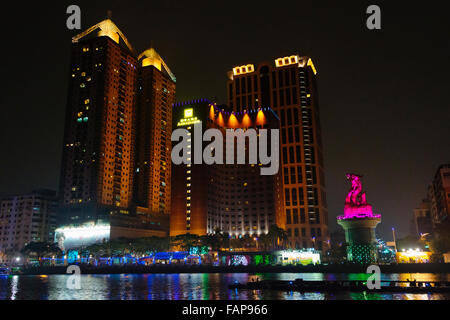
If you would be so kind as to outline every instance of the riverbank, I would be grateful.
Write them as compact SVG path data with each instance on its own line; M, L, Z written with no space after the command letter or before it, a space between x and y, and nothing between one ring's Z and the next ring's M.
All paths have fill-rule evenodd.
M98 267L87 265L80 265L82 274L169 274L192 273L341 273L345 274L352 273L366 273L368 266L348 264L341 264L337 265L295 266L197 266L175 265L154 265L148 266L138 265L104 266ZM450 273L450 264L396 264L394 265L380 265L381 272L385 274L396 273ZM28 275L43 275L66 274L67 267L63 266L56 266L54 267L46 266L40 267L26 267L22 269L21 274Z

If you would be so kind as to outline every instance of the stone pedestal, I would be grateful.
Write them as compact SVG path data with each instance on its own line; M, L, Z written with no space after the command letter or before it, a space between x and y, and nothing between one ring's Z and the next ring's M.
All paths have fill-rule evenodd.
M352 218L346 219L341 217L338 221L338 223L345 231L346 242L348 246L347 249L347 255L348 261L366 264L376 263L378 259L377 240L376 242L375 230L377 226L381 221L381 217Z

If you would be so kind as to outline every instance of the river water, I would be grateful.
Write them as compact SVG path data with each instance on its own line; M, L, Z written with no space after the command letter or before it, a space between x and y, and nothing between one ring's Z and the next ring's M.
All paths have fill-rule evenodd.
M67 288L68 275L32 276L0 276L0 300L450 300L450 294L392 294L362 293L315 293L294 293L275 291L237 291L228 289L228 285L236 282L245 283L257 277L261 280L267 279L292 280L301 278L305 280L367 280L367 274L280 273L280 274L166 274L81 275L81 290L72 290ZM382 274L382 280L400 280L415 279L419 281L450 281L450 274L406 274Z

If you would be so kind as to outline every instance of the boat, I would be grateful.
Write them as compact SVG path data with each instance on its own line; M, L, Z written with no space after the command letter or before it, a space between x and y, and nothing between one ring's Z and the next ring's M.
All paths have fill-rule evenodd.
M352 292L366 292L389 293L450 293L450 282L446 281L382 281L380 289L369 289L366 281L354 281L350 280L334 281L305 281L302 279L297 279L293 281L275 280L266 280L251 282L244 284L236 283L229 285L229 289L240 290L273 290L291 292L341 292L345 291Z

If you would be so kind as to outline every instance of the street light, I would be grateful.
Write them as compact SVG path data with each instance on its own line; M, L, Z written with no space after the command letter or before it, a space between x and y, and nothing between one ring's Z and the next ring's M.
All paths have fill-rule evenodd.
M392 230L393 234L393 239L395 251L395 253L399 252L397 250L396 238L395 229L393 226Z

